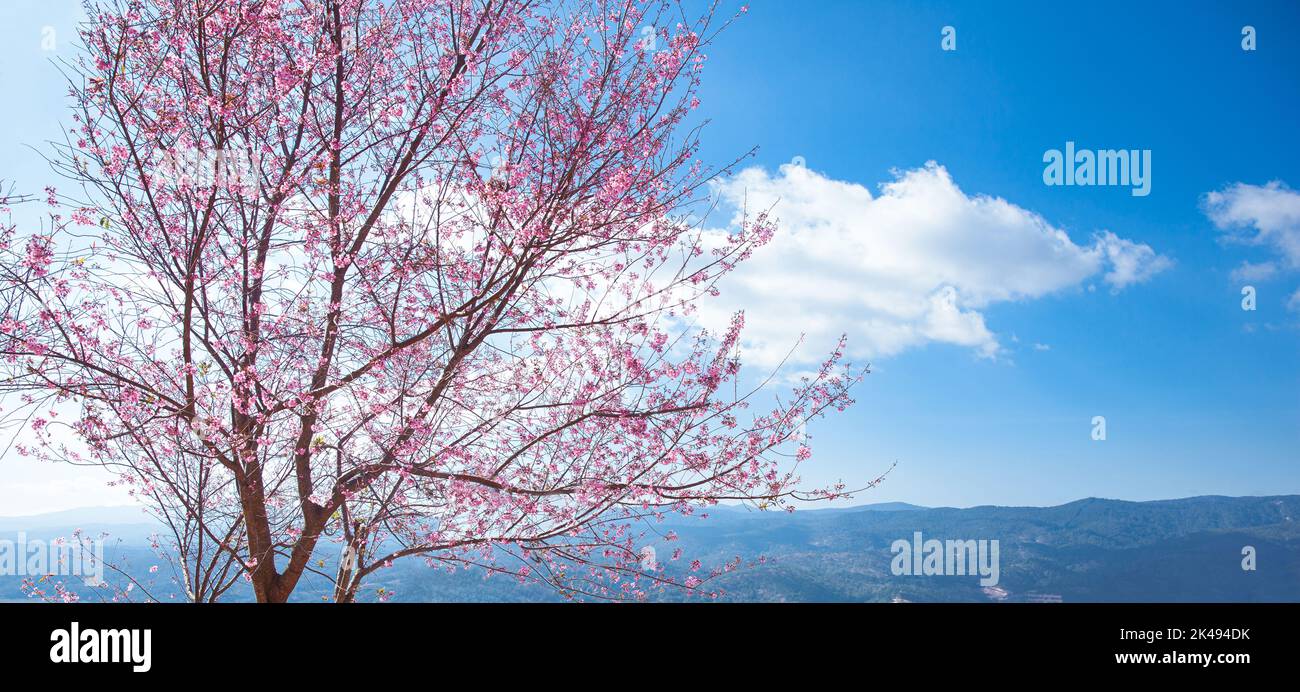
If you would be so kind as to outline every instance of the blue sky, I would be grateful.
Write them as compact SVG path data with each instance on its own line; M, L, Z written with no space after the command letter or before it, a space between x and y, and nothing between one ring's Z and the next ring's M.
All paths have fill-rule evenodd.
M804 2L760 0L711 49L701 100L709 119L701 157L717 165L757 146L756 171L729 189L750 192L764 185L785 195L773 212L797 218L790 232L817 233L818 196L800 210L786 203L810 181L841 195L834 227L850 237L881 239L908 233L908 224L878 228L883 185L934 162L973 209L981 195L1006 201L1027 238L1043 228L1068 232L1073 265L1058 267L1036 256L1039 288L1017 296L989 298L990 284L952 279L957 310L982 320L982 334L945 337L900 317L890 323L914 336L887 344L865 327L847 301L826 314L843 318L860 360L874 364L850 412L812 424L816 454L804 477L810 482L867 480L898 461L886 484L854 502L904 501L927 505L1055 504L1093 495L1138 500L1208 494L1259 495L1300 493L1300 312L1287 305L1300 287L1300 273L1281 243L1299 236L1294 215L1268 225L1273 241L1249 242L1261 232L1249 208L1228 208L1231 232L1217 226L1203 206L1206 193L1278 181L1300 189L1297 133L1300 6L1290 3ZM0 10L0 85L10 104L0 111L0 174L34 191L55 179L29 146L54 136L65 113L58 76L41 47L42 26L54 26L63 40L70 37L73 1L15 1ZM1125 187L1051 187L1043 184L1043 154L1069 141L1083 148L1152 150L1152 193L1136 198ZM0 515L115 502L98 477L7 459L0 461ZM812 260L770 280L745 308L752 319L796 323L799 301L771 298L803 283L799 271L870 300L881 276L856 270L830 277ZM961 214L932 228L970 253L957 273L1015 270L1004 252L981 252L981 242L1002 232L993 225L971 230ZM1105 277L1116 268L1097 258L1096 234L1105 232L1163 258L1165 269L1117 283ZM924 194L901 194L902 219L930 219ZM1242 311L1240 288L1256 286L1257 310ZM1256 27L1258 50L1241 50L1242 26ZM943 26L956 28L957 51L940 50ZM1092 417L1106 417L1107 440L1092 440ZM1275 268L1244 281L1240 270L1246 262ZM816 341L839 324L810 332L809 349L832 345ZM806 170L780 168L800 156ZM931 256L913 251L907 261L924 262Z
M898 460L887 483L859 500L902 500L924 504L1053 504L1091 495L1143 500L1203 494L1300 493L1300 316L1286 307L1300 282L1295 270L1278 271L1270 280L1242 282L1232 276L1241 263L1274 261L1278 253L1267 245L1227 242L1201 208L1201 196L1237 182L1260 185L1276 179L1300 188L1297 128L1300 7L1293 3L783 2L759 0L711 52L702 101L713 123L705 135L705 159L718 160L759 145L756 163L770 171L799 155L816 173L876 190L896 169L915 169L931 159L944 166L965 193L996 196L1041 215L1080 244L1102 229L1150 246L1174 266L1115 295L1094 280L1032 300L1000 302L982 310L987 326L1011 352L996 360L979 358L968 348L934 342L874 362L851 412L813 426L817 463L805 477L860 479ZM1145 198L1116 187L1050 187L1043 184L1043 153L1071 139L1083 147L1152 149L1153 186ZM1240 291L1245 282L1257 286L1257 310L1242 311ZM1090 439L1092 416L1107 417L1107 440ZM1241 27L1256 27L1257 51L1241 50ZM957 51L940 50L943 26L957 29Z

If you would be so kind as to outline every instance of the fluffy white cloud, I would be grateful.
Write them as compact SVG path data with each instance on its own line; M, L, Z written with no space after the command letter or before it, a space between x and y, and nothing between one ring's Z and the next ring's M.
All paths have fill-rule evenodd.
M1265 281L1273 278L1283 271L1300 269L1300 193L1289 188L1282 181L1273 181L1261 186L1237 182L1220 191L1207 193L1203 200L1203 207L1210 220L1232 240L1271 248L1277 255L1277 259L1254 263L1246 261L1231 273L1233 281L1242 283ZM1288 298L1287 309L1300 313L1300 288Z
M1168 258L1158 255L1150 246L1120 238L1108 230L1097 237L1095 246L1103 251L1110 266L1104 277L1116 292L1130 285L1144 282L1156 274L1172 266L1172 262Z
M1272 181L1263 186L1235 183L1220 191L1207 193L1204 198L1204 208L1207 215L1218 228L1229 233L1232 238L1253 244L1269 246L1279 253L1283 263L1290 269L1300 268L1300 194L1279 181ZM1254 279L1271 277L1278 268L1271 263L1254 265L1247 263L1236 271L1237 276Z
M701 305L702 322L721 325L732 310L746 309L745 358L752 363L771 367L789 353L800 333L807 334L806 345L793 360L806 363L825 355L841 333L849 333L851 355L868 358L891 355L932 341L967 346L983 356L995 357L1002 348L980 311L993 303L1031 299L1079 285L1098 275L1115 291L1150 278L1171 263L1148 246L1106 232L1095 235L1089 245L1081 245L1037 214L1000 198L963 193L945 168L931 161L921 168L899 173L875 195L860 184L834 180L802 167L785 164L775 176L760 168L750 168L716 186L722 201L752 214L769 208L780 223L776 236L722 283L722 298Z
M1257 263L1245 261L1231 273L1231 277L1234 282L1249 282L1264 281L1273 278L1278 272L1277 263L1269 261Z

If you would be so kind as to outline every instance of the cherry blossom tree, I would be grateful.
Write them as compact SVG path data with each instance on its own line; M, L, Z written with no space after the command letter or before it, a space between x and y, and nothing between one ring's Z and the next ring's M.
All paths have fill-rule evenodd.
M187 599L217 600L242 578L262 602L286 601L309 572L334 581L334 601L354 601L364 580L399 558L414 556L449 569L471 565L582 598L636 599L664 586L712 595L708 580L738 563L694 570L644 559L641 547L664 540L655 521L726 500L788 510L798 500L838 497L845 486L804 489L797 469L811 454L800 431L807 420L850 404L848 390L862 375L840 364L840 348L780 396L740 375L741 315L715 333L700 326L693 307L717 293L718 280L774 232L765 214L746 214L726 232L707 228L710 181L730 171L698 162L697 90L709 42L733 19L660 0L117 0L88 7L84 56L65 65L75 112L50 161L69 182L49 192L49 219L41 231L10 236L0 251L0 360L26 430L21 453L107 468L165 524Z

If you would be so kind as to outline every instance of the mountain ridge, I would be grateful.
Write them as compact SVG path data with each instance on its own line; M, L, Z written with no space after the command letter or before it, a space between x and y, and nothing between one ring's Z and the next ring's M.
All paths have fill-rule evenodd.
M1147 505L1167 503L1182 503L1207 500L1238 500L1292 498L1300 499L1300 494L1278 495L1245 495L1241 496L1205 495L1149 500L1132 500L1091 496L1055 505L1007 505L985 504L962 507L943 505L936 506L920 505L898 501L859 504L842 507L804 507L797 510L796 514L823 512L887 511L939 510L1020 509L1035 509L1040 510L1057 509L1094 501L1136 505ZM91 518L99 514L115 517L113 521L107 523L122 524L141 523L130 519L151 519L144 508L137 505L104 505L100 506L87 506L34 514L0 515L0 527L23 520L42 520L37 526L49 525L49 519L59 518L59 524L68 523L63 520L78 517ZM746 506L718 504L707 508L708 511L731 510L748 513L761 512Z
M705 509L709 517L672 515L641 540L665 557L681 547L685 559L664 562L666 573L684 579L690 560L699 559L708 568L742 556L746 565L709 583L725 591L724 600L845 602L860 601L1300 601L1300 495L1228 496L1211 495L1169 500L1131 501L1089 497L1052 507L1017 507L925 508L900 502L785 512L733 507ZM480 573L433 571L418 560L405 560L375 574L361 600L373 599L379 587L407 601L553 601L559 597L545 589L502 579L485 580ZM918 531L924 540L997 542L999 546L999 583L985 589L974 574L914 576L893 573L894 544L913 542ZM137 517L138 523L97 525L79 510L33 516L28 534L36 539L54 537L60 520L78 519L77 526L91 533L107 528L117 551L137 570L160 560L136 544L150 529L149 516L116 510L106 513L119 519ZM301 584L298 600L317 601L330 592L327 579L312 576ZM0 518L0 539L11 538L24 518ZM13 577L0 577L0 598L18 598ZM337 559L336 546L322 546L317 556L328 564ZM1257 569L1243 570L1243 553L1248 547L1258 559ZM653 595L654 600L684 600L682 593L668 592ZM661 542L668 527L678 536L676 543ZM250 593L231 593L233 600L249 600Z

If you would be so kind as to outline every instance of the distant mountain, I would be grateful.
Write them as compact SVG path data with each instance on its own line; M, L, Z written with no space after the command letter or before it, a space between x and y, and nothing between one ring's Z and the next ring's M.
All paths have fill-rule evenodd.
M108 506L83 508L26 516L0 516L0 532L41 530L50 528L79 527L83 526L98 528L110 525L125 525L153 523L153 519L138 506Z
M1272 497L1203 497L1151 502L1130 502L1092 498L1049 508L1013 507L937 508L906 512L858 513L799 512L738 522L731 519L704 529L677 528L684 551L713 558L760 553L771 558L770 563L729 574L720 581L733 600L832 601L979 601L983 600L1144 601L1300 601L1300 496ZM918 530L924 539L1000 541L1000 581L987 593L973 576L896 576L891 572L892 542L911 539ZM1242 547L1253 546L1257 560L1256 571L1242 570Z
M835 508L808 510L805 511L827 512L825 513L838 512L850 512L873 511L889 512L898 511L910 511L930 509L926 507L900 502L885 502L870 504L860 505L842 508Z
M710 507L707 518L675 517L659 527L681 536L676 544L654 544L662 557L680 546L686 558L665 567L680 576L690 558L710 566L741 555L747 565L710 583L732 601L1243 601L1300 601L1300 495L1268 497L1198 497L1166 501L1136 502L1091 498L1053 507L924 508L902 502L794 512L759 512L737 507ZM447 573L429 568L417 559L400 561L367 586L367 595L382 586L407 601L557 601L554 593L498 577L486 580L479 572ZM999 579L996 586L982 587L977 576L908 576L891 573L894 541L912 541L918 531L924 540L999 541ZM158 561L139 538L151 527L145 514L113 508L19 518L0 518L0 540L21 529L34 536L74 524L88 531L129 534L113 547L135 573ZM297 597L317 601L329 591L324 579L306 580ZM17 598L17 577L0 577L0 599ZM1253 547L1258 569L1242 570L1243 547ZM678 599L680 594L664 594L659 598Z

